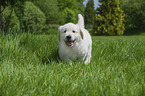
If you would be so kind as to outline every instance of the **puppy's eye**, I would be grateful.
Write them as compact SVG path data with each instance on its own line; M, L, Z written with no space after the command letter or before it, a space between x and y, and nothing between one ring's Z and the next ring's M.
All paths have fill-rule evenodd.
M66 30L63 32L66 33Z
M75 33L74 29L72 32Z

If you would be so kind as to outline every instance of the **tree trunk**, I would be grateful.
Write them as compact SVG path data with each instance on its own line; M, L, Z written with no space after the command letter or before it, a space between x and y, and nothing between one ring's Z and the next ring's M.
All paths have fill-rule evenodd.
M2 19L2 14L1 16L2 12L1 5L0 3L0 29L2 33L4 30L4 23Z
M9 16L7 16L5 23L4 30L4 34L6 34L7 33L11 22L11 18L13 11L12 7L11 9L11 14L10 12Z
M0 3L0 31L5 34L7 33L11 22L11 15L12 17L13 8L11 8L11 10L10 14L6 17L5 16L3 20L2 15L2 14L5 8L5 5L2 10L2 7Z

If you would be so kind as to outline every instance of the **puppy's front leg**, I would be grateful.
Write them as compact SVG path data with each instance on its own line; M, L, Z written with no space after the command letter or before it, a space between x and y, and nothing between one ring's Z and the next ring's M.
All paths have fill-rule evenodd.
M85 62L83 62L87 65L89 63L90 63L92 55L91 57L92 45L92 43L89 47L88 52L85 58Z
M89 62L90 63L91 58L91 54L87 54L84 64L85 62L86 66Z
M64 59L64 61L72 65L72 61L69 59Z
M86 62L84 62L87 66L90 62L91 57L88 56L85 61Z
M61 60L66 62L67 63L73 64L72 63L72 61L64 56L60 55L59 56Z

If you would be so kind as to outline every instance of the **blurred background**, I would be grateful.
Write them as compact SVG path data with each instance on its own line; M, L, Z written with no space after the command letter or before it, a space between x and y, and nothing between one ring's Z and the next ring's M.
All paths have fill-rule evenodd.
M76 23L78 18L78 14L82 14L84 17L86 27L92 35L125 35L140 34L144 34L145 32L145 0L0 0L0 32L4 34L12 33L16 33L27 32L38 34L54 34L56 33L59 26L69 22Z

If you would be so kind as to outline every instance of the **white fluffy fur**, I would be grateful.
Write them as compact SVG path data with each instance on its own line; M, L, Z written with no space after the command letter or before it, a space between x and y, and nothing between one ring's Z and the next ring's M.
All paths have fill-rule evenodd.
M77 24L69 23L68 23L64 25L59 27L59 53L60 59L65 61L69 63L72 63L72 61L84 61L85 65L86 64L90 63L92 47L92 41L91 37L89 33L84 27L84 20L82 15L80 14L78 14L78 22ZM67 46L66 42L64 42L68 39L65 37L70 36L71 36L71 40L75 42L71 45L73 46Z

